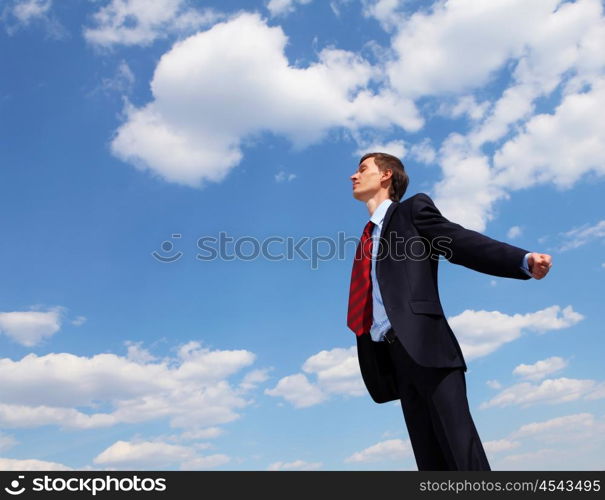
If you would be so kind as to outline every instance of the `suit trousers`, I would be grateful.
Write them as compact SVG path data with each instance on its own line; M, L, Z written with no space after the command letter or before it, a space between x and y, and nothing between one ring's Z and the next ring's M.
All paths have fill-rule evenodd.
M462 368L432 368L419 365L413 360L396 336L389 346L389 351L395 371L397 387L408 432L412 446L418 470L461 470L468 471L491 470L479 436L471 416L466 394L465 374ZM395 334L391 328L390 334Z

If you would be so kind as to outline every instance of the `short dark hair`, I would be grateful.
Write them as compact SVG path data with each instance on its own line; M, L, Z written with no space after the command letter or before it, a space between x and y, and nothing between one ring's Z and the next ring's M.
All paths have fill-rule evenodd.
M380 170L383 171L390 169L392 173L391 183L389 193L390 200L398 202L402 198L409 184L409 178L405 170L403 163L396 157L387 153L375 152L371 152L362 156L359 162L359 165L368 158L374 158L374 161Z

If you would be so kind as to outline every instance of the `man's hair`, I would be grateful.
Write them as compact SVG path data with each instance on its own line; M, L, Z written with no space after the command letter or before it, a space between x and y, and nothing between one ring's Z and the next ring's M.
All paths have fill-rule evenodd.
M387 153L373 152L372 153L368 153L361 157L359 164L360 164L368 158L374 158L374 161L380 170L384 171L388 169L392 171L391 183L389 193L390 200L398 202L402 198L409 184L409 178L405 170L403 163L396 157Z

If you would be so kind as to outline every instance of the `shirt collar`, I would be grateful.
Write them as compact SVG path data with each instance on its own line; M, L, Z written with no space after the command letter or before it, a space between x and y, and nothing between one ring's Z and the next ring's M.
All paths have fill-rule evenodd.
M372 215L370 219L373 223L379 226L382 226L383 221L387 211L392 202L393 201L389 199L385 199L376 209Z

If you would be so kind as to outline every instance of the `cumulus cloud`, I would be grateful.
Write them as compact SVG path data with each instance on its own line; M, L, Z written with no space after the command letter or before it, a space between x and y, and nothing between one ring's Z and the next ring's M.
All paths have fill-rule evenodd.
M498 389L502 388L502 384L499 381L495 380L487 380L486 383L487 386L493 389Z
M409 440L395 439L382 441L353 454L345 459L345 462L352 463L362 463L388 461L398 461L413 456L413 452Z
M317 61L305 67L291 63L284 53L287 37L279 26L270 27L258 14L242 13L174 45L160 60L151 83L153 99L143 107L125 106L124 121L112 141L112 152L118 157L165 180L195 187L222 181L244 157L243 143L250 147L266 132L288 138L296 147L305 147L326 137L330 130L345 129L362 150L370 144L361 140L371 130L376 146L388 147L414 161L440 165L443 176L434 187L435 200L446 217L481 232L495 216L494 204L509 198L512 191L550 182L565 190L587 174L604 175L603 116L597 111L603 107L605 56L600 48L605 37L603 6L599 0L525 2L521 0L495 0L481 4L460 0L439 1L412 13L398 0L365 0L362 13L378 20L391 37L388 46L376 48L373 63L352 52L330 47L318 52ZM97 12L97 27L86 30L87 37L99 36L97 43L146 43L162 33L173 33L172 25L200 26L199 22L173 22L191 11L182 0L162 0L166 7L143 14L145 1L113 1ZM403 139L384 139L393 131L417 132L435 113L456 121L464 117L469 131L460 126L437 146L421 142L410 147ZM266 5L273 15L285 14L306 0L270 0ZM554 104L536 114L538 101L550 97ZM496 82L497 95L486 91Z
M289 182L296 178L296 174L290 173L284 172L286 171L280 170L274 177L276 182L279 183L285 182Z
M180 347L176 357L159 360L142 352L140 346L129 350L129 358L112 354L99 354L89 357L63 353L53 353L42 356L30 354L19 360L0 359L0 382L2 403L0 407L0 425L7 427L31 427L50 425L79 429L106 427L126 422L134 423L166 418L175 427L191 431L224 424L240 418L239 411L250 403L244 395L263 378L258 372L243 378L243 387L236 386L229 380L254 362L254 354L245 350L210 350L193 341ZM105 407L107 411L99 412L99 407Z
M560 235L563 241L560 245L558 249L561 252L581 247L593 241L598 241L605 238L605 220L602 220L594 224L584 224L580 227L574 228Z
M602 451L605 445L605 420L596 418L592 413L579 413L551 418L547 420L524 424L501 439L484 443L487 454L496 456L490 459L493 467L502 470L602 470L603 466ZM513 449L516 453L508 453Z
M222 15L209 8L203 10L190 8L186 0L155 0L151 2L144 0L111 0L101 7L93 16L93 26L84 29L84 36L88 42L101 47L110 47L114 45L149 45L157 39L166 37L170 35L189 34L202 27L207 26L218 20Z
M599 382L588 379L574 379L562 377L557 379L547 379L538 384L527 382L515 384L505 389L488 401L481 404L479 408L484 409L494 407L520 406L525 407L538 404L559 404L577 400L581 398L590 399L605 398L605 382Z
M65 465L55 462L38 460L36 459L13 459L0 457L0 470L5 471L68 471L73 469Z
M62 318L65 308L58 306L45 311L22 311L0 312L0 333L2 333L18 343L28 347L32 347L42 342L45 338L49 338L59 331L61 327Z
M320 462L308 462L301 460L297 460L290 462L283 462L279 461L273 463L268 466L267 470L273 471L286 470L292 470L305 471L316 470L320 469L323 464Z
M511 450L520 446L519 442L506 439L499 439L501 440L487 441L483 443L484 448L487 454L493 454Z
M405 22L405 18L398 8L404 3L400 0L362 0L363 10L363 16L376 19L386 31L390 31Z
M67 31L52 13L52 0L6 0L0 12L0 21L4 24L6 31L9 35L15 35L20 29L32 26L42 26L46 37L53 39L61 39L67 36Z
M328 398L317 385L312 384L304 374L294 374L280 379L275 387L270 389L265 389L265 394L276 397L281 397L297 408L302 408L315 405L324 401Z
M409 157L418 162L425 164L431 164L435 162L437 156L434 147L433 147L429 138L426 138L421 141L412 145L409 151Z
M158 441L117 441L95 457L93 461L96 464L122 469L141 469L164 468L179 465L182 470L197 470L214 468L229 462L231 458L223 454L200 456L195 448Z
M126 121L118 130L112 144L112 151L120 158L170 181L192 186L199 186L205 181L219 182L242 160L242 141L266 131L287 137L297 148L318 141L333 127L387 127L393 124L416 131L422 123L412 101L399 99L390 92L374 93L365 88L376 73L369 63L353 53L336 49L324 49L318 55L318 61L304 68L291 66L284 52L287 38L280 27L270 27L256 14L244 13L174 45L161 59L156 68L151 85L154 100L139 109L129 104L125 111Z
M494 216L494 203L509 198L511 191L545 183L553 183L562 189L570 187L583 176L592 173L603 176L603 117L597 111L603 107L603 76L605 57L599 49L605 38L605 23L602 4L597 0L580 0L563 3L557 0L528 3L518 0L497 0L484 4L455 0L436 2L429 7L413 13L403 13L401 1L380 0L366 3L365 13L379 20L393 35L387 55L381 58L392 92L416 100L431 97L439 113L454 119L467 116L471 130L464 135L462 126L443 141L436 157L444 175L434 188L436 202L445 216L470 228L481 231ZM562 88L561 99L557 98L554 113L535 114L536 102ZM506 85L499 97L491 98L484 91L505 72ZM486 145L493 145L493 153L486 153Z
M524 331L533 331L539 333L571 327L584 319L583 315L573 310L571 305L564 308L554 305L532 313L508 315L497 311L482 311L466 310L459 315L448 318L448 322L452 328L460 342L461 348L466 359L472 359L485 356L495 351L503 345L519 338Z
M554 356L537 362L531 365L522 364L517 366L513 371L513 374L529 380L535 381L540 380L553 373L555 373L563 369L568 365L567 361L562 358Z
M264 390L267 395L282 397L298 408L306 407L318 404L327 400L331 395L361 396L367 393L362 380L358 362L356 346L348 348L335 348L331 350L324 350L308 358L302 366L303 373L286 376L279 380L275 388ZM314 382L308 379L313 376Z
M374 152L380 152L387 153L402 159L406 154L407 149L403 140L394 140L385 143L379 142L373 142L365 144L358 149L355 153L356 156L360 157L367 153Z
M522 233L522 228L519 226L513 226L508 230L507 234L507 238L512 239L518 238Z
M297 6L301 5L305 5L311 2L313 0L270 0L267 4L267 8L270 12L272 16L284 16L291 13L295 10Z
M605 118L597 111L605 105L605 77L593 82L590 91L571 94L566 96L553 114L541 114L533 116L525 125L522 132L504 144L494 157L494 183L514 189L527 188L537 184L552 183L560 189L570 188L584 175L591 172L601 175L605 174L605 149L601 146L605 140Z
M28 24L33 20L45 16L49 11L52 5L52 0L24 0L14 3L12 13L21 23Z

